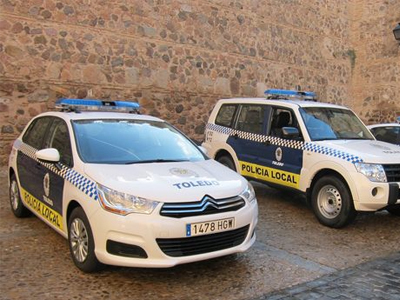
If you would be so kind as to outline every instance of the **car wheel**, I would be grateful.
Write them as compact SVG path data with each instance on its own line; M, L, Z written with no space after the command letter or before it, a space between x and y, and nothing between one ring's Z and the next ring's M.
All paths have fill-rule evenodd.
M217 159L217 161L227 167L236 172L236 168L234 163L232 159L228 156L227 155L223 155Z
M396 216L400 216L400 205L393 205L386 208L386 210L390 213Z
M12 175L10 179L9 196L11 208L15 216L19 218L27 217L27 216L31 215L31 213L24 205L21 199L18 184L15 175Z
M76 266L81 270L88 273L96 271L100 269L101 263L97 259L94 250L95 246L92 231L89 222L82 208L77 206L72 212L70 217L68 221L68 228L69 246L72 258Z
M326 176L319 179L314 186L312 191L311 202L314 213L321 224L334 228L340 228L345 226L353 221L358 213L354 210L353 200L349 190L345 183L340 179L334 176Z

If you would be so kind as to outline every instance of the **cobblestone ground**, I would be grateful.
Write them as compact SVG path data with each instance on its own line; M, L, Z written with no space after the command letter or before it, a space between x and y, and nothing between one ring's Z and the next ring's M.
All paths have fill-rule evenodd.
M264 187L256 187L259 204L259 224L257 230L257 242L248 252L202 262L178 266L170 269L148 269L109 267L97 274L83 274L72 264L66 240L34 216L23 219L15 218L9 208L6 175L5 170L0 170L0 299L144 299L148 300L179 299L269 299L278 298L309 299L321 297L363 299L397 299L399 280L400 219L385 212L359 215L353 224L343 229L335 230L320 225L302 199L293 195ZM365 294L352 294L354 289Z
M400 252L388 257L361 264L355 267L323 276L316 280L295 286L291 288L269 294L257 299L259 300L298 299L377 299L400 300Z

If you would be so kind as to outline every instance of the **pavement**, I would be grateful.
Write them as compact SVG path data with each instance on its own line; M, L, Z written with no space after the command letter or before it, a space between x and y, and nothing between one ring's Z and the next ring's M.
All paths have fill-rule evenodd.
M303 200L299 196L256 185L256 190L259 206L259 224L257 228L257 241L249 251L212 260L183 265L168 269L149 269L114 267L110 266L95 274L86 274L79 271L71 260L66 240L34 216L22 219L16 219L9 208L6 169L0 169L0 299L144 299L148 300L179 299L315 299L400 299L400 218L391 215L384 211L376 213L359 215L354 223L344 229L331 229L320 225Z
M263 300L294 299L298 300L307 299L376 299L400 300L400 252L397 253L381 259L377 259L360 265L327 275L321 277L316 280L308 282L286 289L268 294L254 299Z

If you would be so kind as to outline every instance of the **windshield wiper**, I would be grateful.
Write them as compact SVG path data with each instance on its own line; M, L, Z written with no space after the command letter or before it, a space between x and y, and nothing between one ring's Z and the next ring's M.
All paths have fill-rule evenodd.
M156 163L173 162L179 162L190 161L187 159L154 159L150 160L146 160L134 161L124 163L126 164L131 164L148 163Z

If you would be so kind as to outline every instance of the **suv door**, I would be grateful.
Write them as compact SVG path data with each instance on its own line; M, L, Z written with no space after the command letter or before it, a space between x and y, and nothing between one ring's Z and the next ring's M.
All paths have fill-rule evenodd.
M257 157L256 158L248 159L241 162L241 174L247 177L250 177L271 183L293 188L298 188L299 184L299 177L302 165L303 152L300 148L296 149L296 144L299 144L302 139L300 134L297 140L286 139L283 133L283 127L293 127L298 129L298 123L294 113L290 108L268 106L265 110L265 135L257 141L254 141L252 147L243 148L240 150Z
M303 140L295 113L290 109L283 107L272 107L271 114L268 119L268 128L267 133L270 138L270 142L267 146L263 158L263 164L270 168L268 179L268 181L285 186L295 188L299 188L299 176L301 171L303 158L303 152L300 147L295 147ZM296 128L300 135L296 138L288 138L284 136L284 127Z

